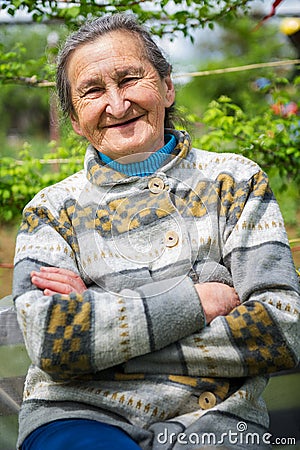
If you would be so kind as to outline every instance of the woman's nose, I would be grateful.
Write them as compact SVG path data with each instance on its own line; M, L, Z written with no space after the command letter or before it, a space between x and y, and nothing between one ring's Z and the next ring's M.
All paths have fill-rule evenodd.
M124 97L120 91L116 89L110 91L107 96L107 100L106 113L118 119L119 119L123 118L126 114L129 108L130 108L131 102L125 98Z

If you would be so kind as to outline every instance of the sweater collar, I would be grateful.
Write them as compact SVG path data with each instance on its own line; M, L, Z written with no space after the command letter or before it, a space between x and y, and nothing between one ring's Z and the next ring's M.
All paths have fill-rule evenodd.
M112 186L116 184L129 183L140 179L140 175L135 174L133 175L122 173L106 164L100 157L97 150L90 144L87 149L85 160L85 170L87 178L91 183L100 186ZM167 158L165 158L165 153L160 153L164 156L164 161L162 161L162 165L157 168L161 172L165 172L174 166L178 164L178 162L187 156L191 148L191 140L189 135L186 131L182 131L171 129L166 129L164 134L170 134L174 136L177 142L177 144L171 153L167 154Z
M165 137L165 145L160 149L153 153L147 158L143 161L126 164L122 164L116 160L112 160L111 158L106 155L99 152L98 153L102 162L117 171L128 176L138 176L142 177L151 175L155 172L169 159L169 155L173 152L177 144L176 137L172 134L166 134Z

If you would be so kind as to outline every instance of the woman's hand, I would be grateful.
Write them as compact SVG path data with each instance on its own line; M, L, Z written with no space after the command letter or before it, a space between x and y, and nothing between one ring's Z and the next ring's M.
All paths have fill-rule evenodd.
M69 295L72 291L78 294L82 294L87 288L86 286L78 274L70 270L54 267L41 267L39 271L33 271L31 274L31 282L37 287L43 291L44 295L50 296L57 293L60 294L64 294Z
M195 284L195 287L200 298L207 324L209 324L215 317L220 316L224 316L228 314L236 307L240 305L240 301L235 289L229 286L222 283L214 282L207 282L205 283Z

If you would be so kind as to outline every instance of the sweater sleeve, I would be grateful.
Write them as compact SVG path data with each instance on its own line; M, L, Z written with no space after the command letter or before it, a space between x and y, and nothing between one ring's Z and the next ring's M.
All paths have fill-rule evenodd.
M198 295L190 278L186 276L141 285L135 289L123 289L116 294L98 286L92 285L81 295L74 294L46 296L31 284L30 273L43 265L58 266L78 272L76 260L77 243L72 234L66 206L63 218L55 219L47 208L37 208L31 204L24 212L24 219L17 238L14 277L14 298L19 324L22 330L28 353L33 363L57 380L63 380L96 372L123 363L129 359L163 348L201 329L204 325L204 316Z
M227 202L225 214L227 222L223 237L222 262L231 274L234 286L238 293L242 303L227 316L215 318L207 327L169 347L150 355L128 362L125 369L129 372L153 372L180 373L185 375L221 377L241 377L275 372L295 367L299 361L300 351L299 333L300 329L299 312L300 308L299 285L280 211L271 191L266 175L259 172L241 188L235 191L231 202Z

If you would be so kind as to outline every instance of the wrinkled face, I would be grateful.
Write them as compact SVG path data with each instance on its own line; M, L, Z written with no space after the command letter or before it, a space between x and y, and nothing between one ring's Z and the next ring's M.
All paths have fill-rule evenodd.
M164 121L165 109L173 104L175 97L174 88L169 76L162 80L149 61L145 58L142 44L138 36L124 31L116 31L106 34L93 42L79 47L72 55L68 63L67 73L71 88L72 103L74 111L71 115L72 124L76 133L83 136L98 150L113 159L133 155L125 161L143 160L148 157L150 152L154 152L164 145Z

